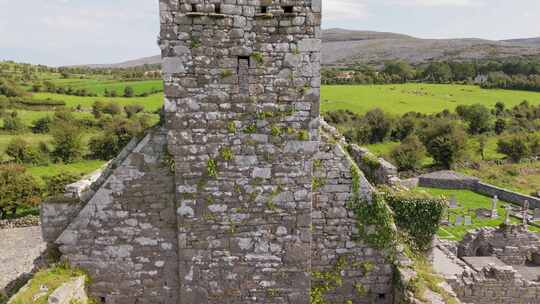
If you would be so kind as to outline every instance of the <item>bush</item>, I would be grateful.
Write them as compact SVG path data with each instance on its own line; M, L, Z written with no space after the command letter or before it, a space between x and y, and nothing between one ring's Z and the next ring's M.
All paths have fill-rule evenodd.
M411 135L416 131L416 126L417 122L416 119L410 116L402 116L396 123L392 131L391 137L395 140L400 141L402 141Z
M498 119L497 119L494 126L494 130L497 135L499 135L503 133L506 129L507 125L506 120L500 118Z
M138 113L143 112L144 108L142 105L138 105L134 104L135 105L128 105L124 107L124 110L128 118L132 118L134 116Z
M367 112L363 119L370 128L369 142L374 143L383 142L390 133L392 126L393 122L391 118L380 109L376 108Z
M8 144L5 154L12 158L15 163L22 164L42 164L46 163L46 156L41 153L41 151L33 147L27 142L21 138L15 138Z
M55 162L72 163L78 160L82 157L84 150L81 133L79 127L75 124L65 121L56 121L52 131L54 149L51 154Z
M18 132L22 131L26 128L23 122L18 116L17 112L12 112L9 116L4 118L4 120L3 129L7 131L14 132Z
M344 136L348 142L352 142L361 144L365 144L369 143L371 131L369 126L363 123L358 123L355 127L355 128L349 130L344 133Z
M78 181L79 178L80 177L72 173L63 172L59 174L51 176L47 176L43 178L45 182L45 196L49 197L55 195L64 194L66 186L75 182Z
M437 164L444 166L446 168L451 168L456 162L462 158L466 149L467 141L467 137L461 126L457 125L455 121L441 120L435 120L422 132L421 139L429 154L433 157Z
M441 199L421 196L408 193L395 194L393 193L386 193L385 198L387 203L393 211L395 222L399 229L406 231L413 242L417 250L424 251L429 250L434 236L438 232L439 225L447 205L445 200Z
M422 161L425 157L426 153L426 149L421 142L418 137L413 135L406 138L400 145L396 147L390 152L390 156L400 171L415 170L421 167Z
M3 218L8 212L14 215L19 207L26 206L33 206L40 203L40 196L41 190L37 181L33 178L31 174L27 173L25 168L19 165L11 164L0 165L0 218Z
M89 147L93 158L104 160L109 160L115 157L129 142L133 138L143 133L145 129L149 127L145 116L129 119L123 119L111 121L105 128L105 133L102 135L94 137L90 140Z
M112 103L112 102L106 104L103 109L103 113L109 114L113 116L114 116L118 115L122 113L122 107L116 103Z
M92 106L92 112L93 116L97 119L101 118L103 112L106 104L104 102L100 101L95 101Z
M45 116L33 122L32 132L37 134L41 134L48 133L50 130L51 125L53 121L53 119L49 116Z
M489 109L483 105L479 104L476 104L468 106L466 105L461 105L456 108L456 111L461 118L468 123L469 129L469 134L478 134L488 132L491 128L491 122L492 118L491 113Z
M18 86L15 82L6 79L0 78L0 95L3 95L9 97L21 97L25 95L26 95L26 93L22 87Z
M519 162L523 159L531 155L531 151L529 146L527 144L527 139L522 136L516 136L506 139L500 139L497 144L497 151L502 154L506 155L511 161L515 162Z
M134 96L135 95L134 90L131 86L126 86L124 90L124 97L128 97L129 98Z
M89 147L90 153L92 158L96 159L105 160L109 160L113 158L117 155L120 150L119 138L117 136L109 134L105 134L98 136L92 137L89 142Z

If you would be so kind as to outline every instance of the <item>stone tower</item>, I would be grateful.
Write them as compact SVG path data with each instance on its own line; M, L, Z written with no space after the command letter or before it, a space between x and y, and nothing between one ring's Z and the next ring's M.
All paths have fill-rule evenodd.
M263 0L245 1L187 0L173 1L161 0L161 43L165 89L166 126L168 130L168 150L174 159L179 241L180 303L307 303L309 299L310 271L312 188L312 160L319 143L318 129L320 74L320 34L321 0Z
M350 204L371 196L372 188L353 159L363 159L345 152L346 142L337 132L319 119L321 0L160 0L161 32L159 42L162 52L165 95L163 125L149 130L143 138L134 139L104 170L66 188L66 194L43 203L41 212L43 237L52 246L58 246L63 259L88 271L93 280L89 293L103 304L208 304L235 303L298 304L310 302L310 291L330 303L393 303L392 268L381 252L358 240L358 220ZM328 289L324 277L331 277L341 282Z

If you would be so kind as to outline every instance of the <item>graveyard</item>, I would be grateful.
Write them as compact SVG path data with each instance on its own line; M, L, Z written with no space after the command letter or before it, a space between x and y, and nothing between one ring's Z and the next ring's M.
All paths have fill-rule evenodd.
M468 190L439 189L435 188L419 187L417 191L426 192L435 196L443 196L448 199L450 205L444 220L438 232L438 237L445 240L452 240L459 241L471 230L484 227L498 227L505 222L507 211L510 211L509 224L515 224L522 223L522 207L515 204L511 204L497 199L494 209L494 199ZM529 216L528 229L532 232L540 233L540 209L536 208L528 211ZM508 205L511 208L507 209Z

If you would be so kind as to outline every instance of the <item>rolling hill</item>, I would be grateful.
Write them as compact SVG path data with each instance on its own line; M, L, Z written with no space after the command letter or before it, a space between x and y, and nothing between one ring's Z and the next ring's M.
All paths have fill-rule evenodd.
M540 55L540 37L499 41L470 38L456 39L423 39L401 34L381 32L348 30L335 28L323 30L323 66L344 66L356 63L379 64L388 60L405 60L412 63L420 63L435 60L466 60L492 58L503 58L507 57ZM86 65L95 68L121 68L160 63L160 56L152 56L115 64Z

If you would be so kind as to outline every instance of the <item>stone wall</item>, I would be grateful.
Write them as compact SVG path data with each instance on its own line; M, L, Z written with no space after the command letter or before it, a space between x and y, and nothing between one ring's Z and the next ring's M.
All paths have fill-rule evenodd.
M307 303L309 299L310 277L312 159L319 146L318 124L320 95L321 0L269 0L239 1L189 0L172 1L161 0L160 4L161 20L160 44L163 60L166 126L168 130L168 148L176 163L175 175L178 209L180 260L180 303Z
M453 289L463 303L486 304L491 304L496 303L507 304L522 303L529 304L538 303L540 299L540 283L523 280L521 276L510 266L506 267L496 267L495 266L485 268L478 272L466 272L462 275L448 280Z
M496 195L502 200L511 203L522 205L525 201L529 202L531 208L540 208L540 198L533 197L481 182L479 179L451 171L440 171L423 175L419 177L419 186L424 187L451 189L465 189L473 191L483 195L491 196L492 197Z
M44 202L40 206L40 215L42 226L42 236L44 241L53 244L71 222L79 213L84 206L84 205L80 200L66 197L53 197Z
M340 143L343 147L347 147L348 152L352 159L364 173L368 180L373 183L379 185L383 184L398 185L402 184L402 182L398 176L398 171L396 167L384 159L376 156L367 149L354 144L348 144L343 136L335 127L331 126L323 120L321 118L321 129L328 134L333 141Z
M512 225L504 226L504 225L499 228L483 228L475 230L467 234L458 246L458 257L477 256L495 256L508 265L522 265L535 253L540 252L540 239L535 233L527 231L526 227L519 225Z
M392 303L393 299L392 279L393 267L382 254L359 241L355 236L357 220L353 211L348 204L352 197L352 182L351 167L355 165L343 148L325 135L314 164L314 177L317 186L313 195L313 211L312 215L313 227L312 264L313 271L322 273L334 271L337 263L344 263L340 274L344 285L326 293L326 299L331 303L345 303L348 299L356 303ZM373 189L365 177L360 176L360 191L365 199L370 199ZM320 282L314 280L313 285L317 286Z
M353 183L351 168L356 165L333 136L320 137L320 34L321 0L160 0L160 44L163 60L165 125L128 149L93 182L83 182L67 190L83 203L80 212L74 211L75 205L44 206L45 231L51 241L64 223L71 222L57 240L65 260L88 270L95 283L90 286L90 293L106 304L165 303L186 304L243 303L294 304L309 303L311 287L319 281L313 275L343 266L337 273L344 284L325 294L330 302L341 303L350 300L354 303L391 303L393 299L392 279L393 269L384 255L358 240L355 215L348 205ZM362 174L358 193L369 198L373 190ZM53 222L54 215L61 215L58 223Z
M530 205L530 208L540 208L540 198L538 198L505 189L481 182L477 182L473 188L475 192L492 197L497 195L499 199L508 202L523 205L525 201L528 201Z
M177 224L175 214L174 191L174 179L165 163L166 133L162 130L154 130L143 139L132 152L112 173L57 240L64 258L76 267L80 267L88 271L94 282L90 287L90 294L103 303L163 303L177 303L178 269L177 244Z
M99 169L82 179L76 182L66 186L65 193L48 199L40 205L40 221L42 224L42 234L44 241L53 244L60 235L99 189L107 180L117 167L123 163L126 158L130 155L140 142L141 138L133 138L121 151L118 155L105 166Z

